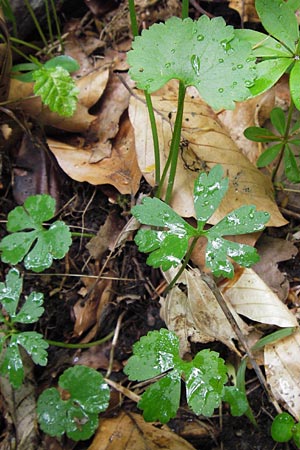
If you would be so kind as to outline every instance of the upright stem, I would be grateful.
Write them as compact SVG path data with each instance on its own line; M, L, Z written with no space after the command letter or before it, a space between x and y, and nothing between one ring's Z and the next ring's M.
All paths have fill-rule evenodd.
M144 91L151 127L154 149L155 171L155 184L158 185L160 181L160 153L158 137L157 129L152 101L150 94L146 91ZM138 27L135 7L134 0L129 0L129 8L132 32L134 37L138 36Z
M182 19L184 19L188 17L189 17L189 0L182 0Z
M24 0L26 7L32 18L36 28L47 50L48 48L48 43L46 38L43 32L39 23L32 7L30 4L29 0Z
M168 205L171 200L174 183L176 173L180 144L181 134L184 103L186 88L183 82L180 80L178 95L177 112L174 127L169 156L170 162L170 169L165 201Z
M294 111L294 103L292 99L291 97L291 99L286 122L284 135L283 138L282 148L275 168L272 175L272 182L274 182L276 175L282 160L284 153L285 147L288 141L291 123L293 111Z

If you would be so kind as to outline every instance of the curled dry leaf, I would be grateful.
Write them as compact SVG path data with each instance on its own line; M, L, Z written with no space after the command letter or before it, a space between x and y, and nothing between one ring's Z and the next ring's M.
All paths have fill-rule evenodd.
M263 281L252 269L246 268L237 272L234 278L222 286L223 295L232 305L235 309L237 313L249 318L252 320L263 323L276 325L280 327L292 327L298 325L296 318L282 301L278 297Z
M260 20L257 14L255 7L255 0L231 0L229 3L229 7L238 11L240 15L242 23L247 22L252 22L256 23L261 21Z
M264 353L265 369L268 383L272 391L274 396L295 418L298 422L300 418L300 339L299 327L294 334L279 341L271 345L271 344L265 346Z
M140 183L141 175L136 158L133 130L127 117L124 117L120 124L120 129L113 143L113 148L110 158L106 158L96 163L91 163L90 160L92 153L91 149L83 149L57 141L48 138L48 143L49 147L57 159L58 163L65 173L73 179L81 182L86 181L94 185L108 184L112 185L122 194L134 194L138 191Z
M231 349L238 353L233 341L237 337L213 293L201 277L201 273L195 269L193 270L185 270L179 279L176 286L167 294L166 298L160 300L162 307L160 313L168 328L176 333L180 341L180 347L181 355L189 351L190 347L189 341L205 343L215 341L221 341ZM247 335L250 329L235 312L228 301L227 306L231 311L235 318L237 323L244 335ZM164 274L169 283L176 273L174 268L164 273ZM186 293L180 289L179 284L183 284L186 289Z
M181 150L179 159L174 187L172 205L178 214L184 217L194 216L193 195L194 182L199 172L208 170L216 164L222 164L224 171L230 180L229 189L220 206L208 222L212 224L216 223L232 210L246 204L254 204L258 210L268 211L271 216L268 226L281 226L287 223L279 211L274 199L274 193L271 180L259 171L241 152L226 131L211 108L199 98L195 90L191 89L186 97L183 119ZM154 185L154 163L152 138L148 115L143 96L140 92L138 97L131 97L129 112L130 118L134 128L138 160L142 172L149 184ZM172 82L152 96L152 100L156 113L162 167L164 167L169 151L173 127L177 106L176 83Z
M193 446L173 432L166 425L162 426L155 426L155 424L146 422L141 415L132 413L128 414L123 412L114 418L104 419L100 420L100 424L92 443L87 450L174 450L195 450Z

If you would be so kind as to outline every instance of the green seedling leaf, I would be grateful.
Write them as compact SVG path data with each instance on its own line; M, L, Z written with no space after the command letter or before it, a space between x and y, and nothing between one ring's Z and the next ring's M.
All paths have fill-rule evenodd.
M203 230L205 223L219 205L228 188L228 179L222 179L223 171L221 166L215 166L208 175L204 173L199 175L194 185L194 199L196 216L198 224L197 228L192 227L165 203L156 198L145 198L142 204L133 208L132 213L141 223L162 228L157 230L139 229L135 239L140 251L151 253L146 262L153 267L161 266L163 270L167 270L171 267L179 265L187 251L190 238L195 237L205 236L208 241L206 252L206 263L216 276L223 275L229 277L233 276L233 267L227 257L233 258L238 263L247 267L257 262L259 258L255 249L249 246L231 242L223 238L224 235L233 235L249 233L262 230L270 217L268 213L256 211L254 206L246 205L229 214L213 227L208 230Z
M236 38L233 27L227 26L223 18L219 17L210 20L207 16L203 15L196 22L188 18L183 20L173 17L162 23L152 25L148 30L143 30L142 35L135 38L133 45L133 50L128 53L128 61L131 67L130 72L131 77L136 81L138 87L152 93L160 88L171 79L178 79L186 86L195 85L203 99L216 109L222 108L233 109L235 101L242 101L251 96L249 88L254 85L254 80L256 76L255 59L250 57L251 46L247 41L240 41Z
M0 374L3 376L8 376L9 381L15 390L20 387L23 381L24 377L24 371L23 364L18 345L15 340L7 344L6 348L4 348L4 355L3 360L1 357Z
M43 301L43 293L32 292L26 299L26 301L17 315L13 318L12 322L17 322L25 324L34 323L40 318L44 311L44 308L42 307Z
M300 424L299 422L295 424L292 430L293 434L293 440L297 448L300 448Z
M278 414L273 421L271 428L271 435L274 441L279 442L288 442L293 436L293 432L292 430L295 424L294 420L291 415L285 412L284 413Z
M265 345L269 345L274 343L286 337L290 336L296 331L296 327L288 327L276 331L258 340L251 348L252 351L256 351L262 349Z
M249 406L247 398L244 392L239 389L235 386L225 386L224 390L223 401L229 403L230 407L231 415L234 416L240 416L244 414L248 409Z
M257 167L264 167L268 165L278 156L282 149L284 144L280 143L266 149L259 157L257 161Z
M277 141L281 139L273 133L273 132L266 128L258 127L248 127L248 128L244 130L244 136L248 139L257 142L264 142Z
M45 390L40 396L37 403L37 409L38 419L41 429L46 433L52 436L59 436L66 432L68 437L74 440L85 440L92 436L98 425L98 414L106 410L109 403L110 392L107 384L100 373L93 369L85 366L76 366L66 370L60 377L58 383L60 388L64 390L64 397L68 400L63 400L57 390L53 388Z
M268 0L256 0L255 5L258 14L266 31L284 44L291 52L295 52L297 43L299 38L299 29L296 17L291 8L287 6L286 2L282 0L273 0L272 4L272 8L270 8L270 4Z
M11 318L15 317L18 304L19 300L22 290L23 283L18 270L14 268L11 268L6 277L6 283L0 282L0 302L6 311L6 312Z
M49 106L50 110L66 117L72 116L75 112L78 99L79 90L76 86L74 81L67 70L60 66L52 67L44 67L34 71L32 75L35 82L34 87L34 93L41 97L43 103Z
M80 66L77 61L73 58L69 56L65 55L59 55L47 61L44 65L45 68L52 68L61 67L70 73L75 72L75 71L79 70Z
M280 108L273 108L270 114L270 116L271 122L280 135L283 136L285 132L285 128L286 120L285 115L282 109Z
M133 354L129 359L125 368L125 372L131 380L142 381L165 373L165 376L154 383L145 391L138 405L144 412L144 418L148 421L158 420L165 423L175 416L179 406L181 387L181 379L185 379L187 401L192 410L197 414L211 415L214 409L219 406L223 394L224 386L227 380L226 369L224 362L217 353L206 349L199 352L193 361L187 362L182 360L179 355L179 341L175 333L165 329L150 332L134 345Z
M30 332L21 332L12 336L9 346L10 345L15 343L22 346L31 357L35 364L43 366L47 365L47 354L46 350L50 345L44 340L42 335L36 332L32 331Z
M53 198L47 195L38 195L29 197L25 201L24 206L18 206L8 214L7 230L14 233L3 238L0 243L1 260L6 263L16 264L24 259L25 269L30 269L36 272L40 272L51 266L54 259L62 259L68 251L71 244L71 234L68 226L63 221L56 221L47 230L43 227L42 223L53 218L55 211L55 202ZM32 231L22 231L22 230L34 229Z
M285 174L290 181L294 183L299 183L300 181L300 171L295 157L292 151L288 145L286 145L284 152L284 158L283 156Z

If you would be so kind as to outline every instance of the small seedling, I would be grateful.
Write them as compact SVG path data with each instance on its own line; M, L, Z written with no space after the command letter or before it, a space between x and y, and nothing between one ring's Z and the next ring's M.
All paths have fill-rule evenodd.
M69 56L61 55L48 60L45 64L41 64L36 58L31 57L32 62L15 65L12 70L14 78L24 82L34 82L34 91L35 95L40 96L43 103L49 106L50 110L66 117L73 115L76 109L79 91L75 84L74 80L69 74L79 69L79 63ZM19 72L25 72L22 74Z
M51 266L54 259L60 259L64 257L68 251L72 241L69 228L63 221L56 221L47 229L43 226L43 222L51 220L55 213L55 201L50 195L41 195L31 196L26 199L23 206L18 206L8 214L7 230L13 234L4 237L0 242L1 261L15 265L24 259L24 264L26 269L30 269L36 272L40 272Z
M274 441L279 442L288 442L292 439L297 448L300 448L300 423L295 423L294 418L288 413L284 412L277 415L273 421L271 428L271 434Z
M223 236L236 235L262 230L270 217L267 212L256 211L255 206L251 205L245 205L228 214L217 224L205 231L204 226L220 204L228 188L228 178L223 178L223 168L219 165L215 165L209 174L203 173L196 179L194 187L194 203L197 222L197 229L190 225L169 206L157 198L145 198L142 204L132 208L132 214L143 224L153 226L157 229L139 229L135 239L140 251L151 253L146 262L153 267L161 266L163 270L178 266L188 251L190 237L196 240L201 236L205 236L207 240L206 255L206 264L216 276L232 277L234 273L234 267L227 257L231 258L239 264L247 267L257 262L259 258L256 249L250 246L233 242L223 238Z
M44 391L40 396L37 403L37 410L39 425L44 432L52 436L60 436L65 433L68 437L76 441L81 440L85 440L93 435L98 425L98 415L107 409L109 403L110 393L109 388L102 375L94 369L84 366L77 365L68 369L60 376L58 384L60 389L51 388Z
M20 345L32 358L35 364L43 366L47 365L47 353L48 343L44 340L42 335L33 331L19 331L17 327L21 324L31 324L36 322L43 313L44 309L42 306L43 302L43 294L34 292L29 295L22 306L18 308L23 283L18 270L14 268L8 272L5 283L0 282L0 303L2 307L2 313L0 310L0 323L3 324L0 329L0 352L1 356L0 371L1 375L8 375L9 380L14 388L20 387L24 378L24 370L19 348Z
M224 361L216 352L206 349L199 352L192 361L183 361L179 355L179 340L175 333L165 329L150 332L133 345L133 356L130 357L124 370L130 380L142 381L163 375L159 380L153 383L144 393L138 405L144 412L145 421L154 421L158 420L163 423L167 423L171 418L175 417L179 407L181 392L181 379L185 381L187 402L191 409L198 415L210 416L223 399L230 403L234 414L241 415L246 411L248 405L244 394L235 387L224 386L227 381L227 371Z

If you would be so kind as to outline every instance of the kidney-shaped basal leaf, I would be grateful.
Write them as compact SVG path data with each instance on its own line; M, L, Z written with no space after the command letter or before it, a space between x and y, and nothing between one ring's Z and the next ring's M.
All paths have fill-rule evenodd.
M131 67L130 72L131 77L136 81L138 87L152 93L160 88L171 79L180 79L186 87L192 85L197 88L202 98L211 106L216 109L221 108L234 109L234 101L242 101L251 96L249 88L253 86L256 75L255 58L250 57L251 45L246 41L240 41L236 38L233 27L227 26L222 17L211 19L204 15L195 22L189 18L183 20L173 17L162 23L153 25L147 30L143 30L142 35L135 38L133 45L133 50L128 53L128 61Z
M27 255L25 259L25 267L39 273L52 265L53 259L60 259L65 256L71 244L71 234L68 226L63 221L57 221L52 224L48 230L43 227L43 222L52 218L55 213L55 200L48 195L35 195L27 198L23 206L19 206L9 213L8 218L7 228L12 234L3 238L0 243L1 260L5 263L16 264L21 261ZM21 231L32 229L32 231Z
M17 307L22 290L23 282L18 270L12 267L9 271L6 277L6 282L0 282L0 302L6 311L9 316L14 317L16 312Z
M146 390L138 404L138 407L143 410L144 419L148 422L160 421L162 423L167 423L171 418L175 417L180 404L181 382L181 373L177 370L173 370L153 384Z
M176 358L179 358L179 340L175 333L173 333L165 329L160 329L162 330L149 332L147 335L142 337L139 341L134 344L133 349L134 356L130 357L125 367L124 371L128 376L130 380L137 380L142 381L156 376L164 372L173 368L175 364Z
M52 67L44 67L46 66L32 72L32 76L35 81L34 88L34 93L42 98L42 102L46 105L48 105L51 111L56 112L62 116L69 117L73 115L76 109L79 90L76 86L74 81L67 70L60 66Z
M67 400L63 400L60 396L57 390L53 388L45 390L40 396L38 400L37 407L38 418L41 429L52 436L59 436L66 432L67 436L75 440L81 440L88 439L95 431L98 425L98 414L103 411L108 407L110 395L109 388L100 373L93 369L85 366L75 366L66 370L59 378L59 386L64 390Z

